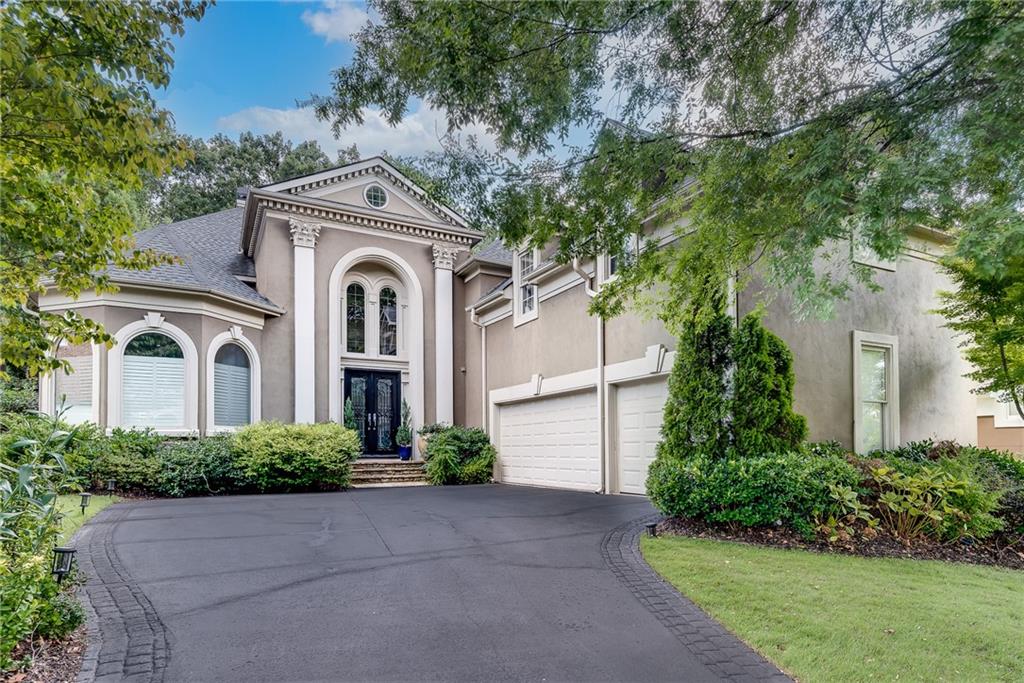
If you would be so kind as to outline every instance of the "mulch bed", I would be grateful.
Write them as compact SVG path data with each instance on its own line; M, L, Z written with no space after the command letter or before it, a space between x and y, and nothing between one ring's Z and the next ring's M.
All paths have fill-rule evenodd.
M28 670L20 672L0 673L0 681L7 683L74 683L80 670L86 649L86 626L82 625L63 640L48 640L24 641L15 648L13 656L16 660L30 656L32 664Z
M785 549L792 548L817 552L875 557L936 560L994 566L1024 570L1024 539L1001 534L988 539L983 543L973 542L951 543L918 542L910 546L881 531L874 539L858 538L843 542L829 543L825 540L808 541L794 531L787 529L732 527L721 525L712 525L702 521L682 518L671 518L662 521L658 528L660 533L704 539L731 541Z

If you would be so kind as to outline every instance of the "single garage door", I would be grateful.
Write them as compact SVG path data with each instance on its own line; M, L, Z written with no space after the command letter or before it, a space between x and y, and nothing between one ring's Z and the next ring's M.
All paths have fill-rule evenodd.
M657 444L659 444L664 405L667 395L667 383L664 378L622 385L616 391L616 408L618 479L619 492L646 494L645 484L649 465L654 460Z
M598 429L596 391L549 397L500 406L499 413L498 463L501 481L511 484L523 484L592 491L600 489L600 455L598 449Z

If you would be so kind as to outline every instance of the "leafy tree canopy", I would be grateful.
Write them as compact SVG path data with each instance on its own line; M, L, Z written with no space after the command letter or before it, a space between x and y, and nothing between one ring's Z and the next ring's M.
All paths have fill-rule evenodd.
M110 343L101 326L72 312L59 315L31 310L33 297L44 289L44 277L71 296L93 288L107 292L114 288L101 271L109 262L128 269L145 269L167 259L153 252L134 249L134 195L142 188L142 177L157 177L185 158L186 150L173 134L169 113L157 108L150 89L167 86L173 62L171 36L182 35L187 21L201 19L208 3L189 0L156 0L149 2L94 3L59 1L5 3L0 13L0 188L0 353L4 364L36 372L60 366L61 361L48 354L54 341Z
M478 218L509 241L542 243L559 236L559 258L621 252L624 238L649 218L677 225L685 239L664 250L647 250L595 300L595 311L615 315L626 301L662 282L652 306L670 323L679 321L682 301L701 291L707 274L739 273L741 282L756 266L770 284L792 291L800 314L823 313L856 282L870 282L870 270L852 262L853 248L873 250L880 258L896 257L912 230L926 226L955 236L958 254L989 274L999 271L1024 234L1024 3L1001 0L892 1L880 0L746 0L485 3L372 0L380 20L357 33L354 61L336 71L333 92L313 99L317 112L338 130L362 119L365 107L379 107L390 122L398 123L415 99L447 112L452 132L472 122L483 123L498 142L499 154L484 154L473 143L449 146L448 155L468 184L487 188ZM581 127L593 132L593 145L562 152L555 145ZM617 102L622 125L602 125L608 102Z
M245 131L235 140L219 133L208 140L185 136L181 141L192 154L188 161L165 176L150 182L148 201L153 223L174 222L235 206L237 190L242 187L262 185L312 173L358 160L359 154L355 145L340 151L335 160L330 159L316 141L305 141L295 146L279 132L260 135Z

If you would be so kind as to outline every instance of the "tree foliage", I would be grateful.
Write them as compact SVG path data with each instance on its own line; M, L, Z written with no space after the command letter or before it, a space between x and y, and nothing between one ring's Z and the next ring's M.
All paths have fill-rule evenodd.
M295 146L280 133L260 134L245 132L240 134L237 141L223 134L215 135L208 140L184 136L181 141L191 153L189 160L163 177L151 181L148 196L148 207L154 223L171 222L194 217L234 206L239 188L262 185L308 174L358 160L359 154L355 145L340 151L334 161L324 152L316 141L305 141Z
M158 0L151 2L91 3L55 0L48 2L6 3L0 14L0 122L0 353L4 363L36 373L62 365L48 353L54 340L110 342L100 325L71 311L60 315L30 310L35 296L50 282L71 297L90 289L109 292L114 288L102 271L110 263L126 269L144 269L167 260L165 256L134 248L133 195L141 189L143 176L157 177L185 158L186 150L174 136L169 114L157 107L150 90L166 86L173 63L171 36L182 35L187 21L201 19L208 3L196 0Z
M670 285L650 303L668 320L681 318L680 301L701 293L708 273L749 275L758 267L771 285L792 291L799 314L823 314L857 282L870 284L871 270L852 262L853 249L867 249L886 259L897 256L911 232L925 226L955 235L958 253L998 270L1022 232L1024 152L1024 3L989 0L926 2L871 0L748 0L473 3L410 3L399 0L376 0L378 20L357 34L354 62L336 71L333 93L313 99L318 114L340 128L361 120L366 106L379 106L390 123L398 122L415 99L447 112L452 131L474 122L485 124L498 143L499 156L453 144L448 155L462 162L465 181L486 185L489 206L479 215L510 242L559 240L559 259L616 251L647 217L673 225L687 238L664 250L648 250L594 301L595 311L612 315L656 281ZM594 144L557 152L555 145L580 129L591 131ZM601 126L610 102L615 104L622 126Z
M985 271L977 262L955 258L947 259L946 266L956 289L942 293L943 306L940 312L949 319L948 326L963 335L967 358L975 369L968 375L978 383L977 391L994 393L1002 400L1010 403L1024 419L1024 234L1013 255L1007 259L1006 267L997 271Z

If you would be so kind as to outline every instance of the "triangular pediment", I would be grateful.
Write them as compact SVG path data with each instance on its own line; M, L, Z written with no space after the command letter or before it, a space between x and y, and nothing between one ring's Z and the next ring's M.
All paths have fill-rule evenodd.
M353 207L422 220L443 222L465 228L469 227L465 220L451 208L427 197L426 192L383 157L373 157L368 159L332 169L264 186L262 189L307 197ZM377 190L368 191L372 186L383 190L383 195ZM379 204L383 196L383 205Z

